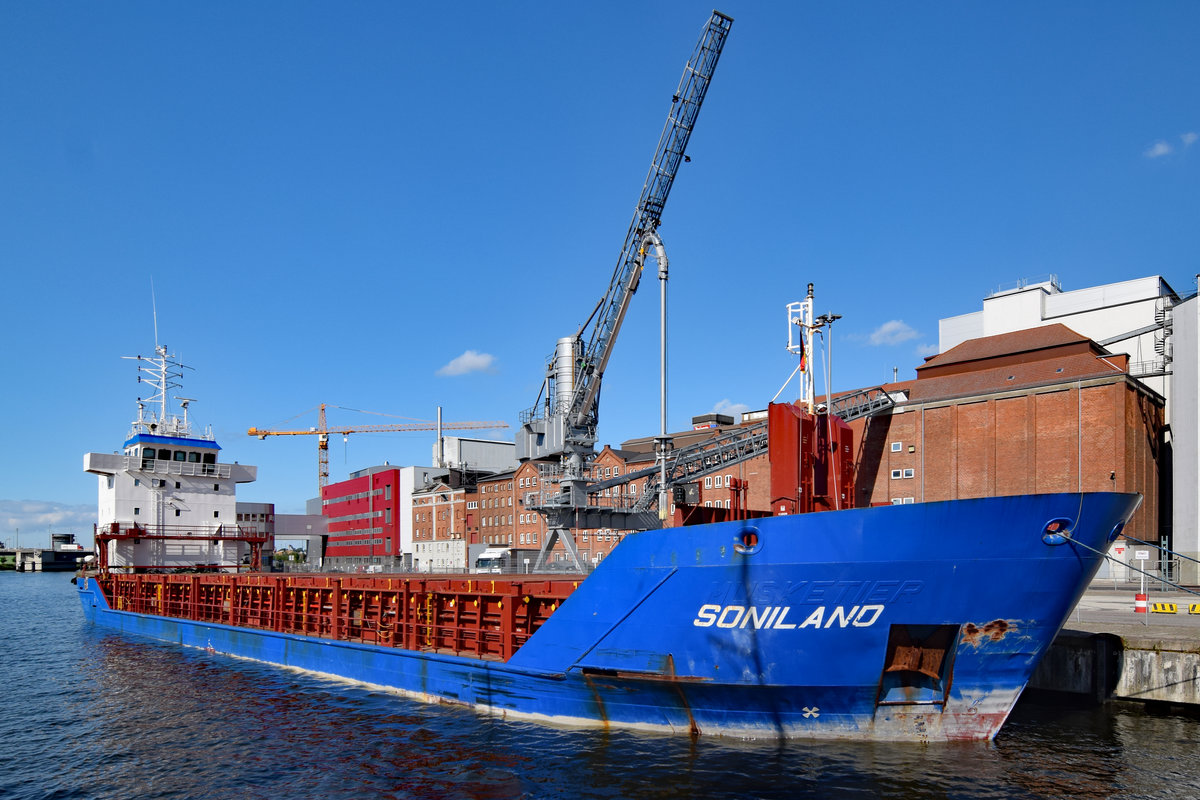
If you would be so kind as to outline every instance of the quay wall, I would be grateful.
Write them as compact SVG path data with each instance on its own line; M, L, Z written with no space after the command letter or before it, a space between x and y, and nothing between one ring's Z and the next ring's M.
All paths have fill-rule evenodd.
M1098 703L1110 700L1123 700L1200 706L1200 641L1186 638L1130 633L1096 633L1064 629L1057 637L1028 684L1031 689L1083 695Z

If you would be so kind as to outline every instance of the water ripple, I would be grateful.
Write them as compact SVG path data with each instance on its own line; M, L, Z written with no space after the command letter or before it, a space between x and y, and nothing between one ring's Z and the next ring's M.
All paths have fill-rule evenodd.
M456 800L663 798L1087 798L1200 798L1200 771L1194 760L1200 725L1195 719L1129 710L1070 710L1022 704L995 743L927 746L867 743L770 743L559 729L487 718L458 707L422 705L395 695L263 665L108 632L84 624L69 576L0 574L0 618L6 638L0 672L6 703L0 707L0 739L6 747L0 765L0 796L14 800L166 798L378 798Z

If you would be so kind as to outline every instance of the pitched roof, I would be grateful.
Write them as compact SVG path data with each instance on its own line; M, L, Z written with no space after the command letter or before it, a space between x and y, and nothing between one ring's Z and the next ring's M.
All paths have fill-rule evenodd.
M1110 354L1100 345L1061 324L1054 324L1035 328L969 340L941 354L931 357L917 370L917 379L886 384L881 387L899 401L924 403L1054 385L1128 374L1128 355Z
M1068 353L1089 354L1094 357L1106 354L1105 350L1091 340L1059 323L969 340L929 359L917 369L918 380L936 376L977 370L987 362L1021 363L1048 358L1059 358Z
M1096 356L1092 354L1063 353L1058 356L1022 362L1000 364L986 369L982 363L977 369L919 378L908 386L908 402L923 402L1060 384L1097 378L1124 375L1126 358Z

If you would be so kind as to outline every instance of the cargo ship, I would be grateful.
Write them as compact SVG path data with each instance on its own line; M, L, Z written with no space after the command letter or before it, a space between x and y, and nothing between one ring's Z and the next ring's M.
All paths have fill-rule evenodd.
M1116 493L1046 494L855 509L850 428L813 404L812 371L805 368L815 334L839 316L813 317L813 295L788 307L788 345L807 377L799 405L771 404L765 422L704 442L685 460L666 433L666 252L656 229L733 19L713 11L680 81L607 292L575 334L558 340L535 404L521 415L515 450L519 461L558 466L549 492L526 506L547 521L536 568L555 545L566 550L579 575L273 574L258 570L266 537L237 520L233 489L255 477L254 468L221 462L212 436L192 436L188 419L167 414L166 395L175 371L162 347L148 363L159 410L143 407L122 453L85 455L85 469L100 476L97 561L75 578L86 619L124 632L379 686L426 701L461 704L492 715L550 723L759 738L854 738L917 741L991 739L1000 729L1039 661L1138 505L1139 495ZM661 417L656 468L649 468L635 505L614 509L609 489L639 473L593 481L600 384L648 255L657 261L661 298ZM691 502L688 482L744 458L765 456L770 465L769 507L752 508L735 498L710 507ZM591 574L584 574L574 530L631 530ZM663 526L669 498L674 500L674 526Z
M758 738L855 738L920 741L990 739L999 731L1035 667L1141 500L1135 493L1084 493L1033 495L793 513L812 504L803 497L765 513L630 533L590 575L273 574L257 570L263 536L227 521L232 483L252 479L254 468L218 462L216 442L165 411L148 415L139 400L138 419L122 453L85 455L85 468L100 476L101 523L97 528L97 560L75 578L83 613L95 625L205 650L348 679L427 701L461 704L488 714L549 723ZM787 462L800 455L802 472L818 468L805 459L826 429L790 403L770 406L772 474L797 485ZM152 366L161 375L170 371L164 350Z

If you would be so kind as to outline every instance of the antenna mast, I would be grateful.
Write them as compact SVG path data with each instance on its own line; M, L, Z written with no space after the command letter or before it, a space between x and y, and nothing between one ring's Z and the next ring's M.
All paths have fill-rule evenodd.
M814 285L808 283L806 300L791 303L787 305L788 325L788 339L787 350L800 358L800 362L784 385L772 400L777 399L797 372L802 373L799 402L811 415L814 411L814 388L813 371L811 367L812 349L812 335L815 328L813 320Z
M149 398L138 398L138 415L133 424L133 434L141 433L181 437L191 436L188 406L193 400L189 398L179 398L183 404L183 417L168 412L168 393L183 386L180 382L184 369L190 369L169 353L166 345L156 344L154 357L137 356L124 358L138 361L138 382L148 384L154 392ZM147 404L151 407L147 415Z

